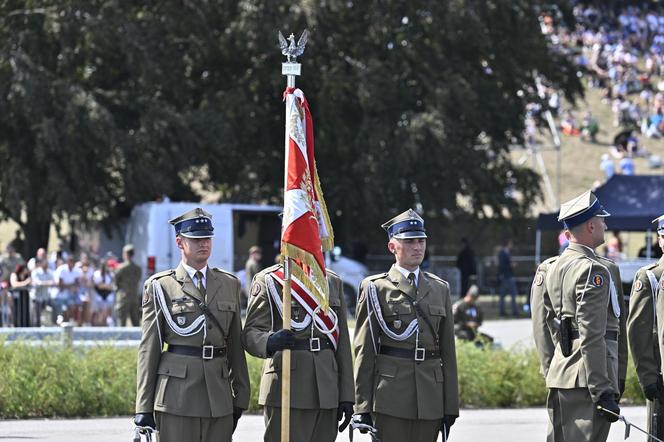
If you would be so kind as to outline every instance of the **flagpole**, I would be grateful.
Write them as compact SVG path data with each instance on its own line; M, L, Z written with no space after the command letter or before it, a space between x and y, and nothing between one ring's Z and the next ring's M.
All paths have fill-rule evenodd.
M306 29L296 46L293 33L288 38L290 45L279 31L280 47L283 55L287 56L287 62L282 63L282 75L286 75L288 88L295 88L295 77L301 74L301 65L296 62L296 57L303 53L308 33ZM291 373L291 350L285 348L282 352L281 427L281 442L290 442L290 395ZM282 327L287 330L291 330L291 270L292 262L289 256L284 255L283 319ZM288 183L288 160L290 140L288 114L288 101L286 101L285 117L285 156L284 179L284 206Z

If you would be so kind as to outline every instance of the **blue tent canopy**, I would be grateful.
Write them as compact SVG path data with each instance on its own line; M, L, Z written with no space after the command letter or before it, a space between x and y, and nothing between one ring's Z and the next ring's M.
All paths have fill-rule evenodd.
M615 175L594 192L604 207L612 215L606 219L609 230L640 231L654 230L655 226L651 223L653 219L658 217L664 213L664 176L654 175L628 176L620 175ZM537 223L537 230L557 230L562 229L562 224L557 221L558 212L552 213L540 214Z

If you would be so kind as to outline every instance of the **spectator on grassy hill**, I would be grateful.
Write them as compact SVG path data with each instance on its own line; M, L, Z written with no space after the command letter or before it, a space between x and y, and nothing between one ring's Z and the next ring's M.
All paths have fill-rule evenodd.
M613 161L608 154L603 154L601 158L600 167L604 174L607 181L615 174L615 165Z
M584 116L581 131L582 135L582 139L596 143L596 138L599 131L599 124L597 120L593 117L591 112L587 111Z
M619 164L620 174L630 176L635 174L635 170L634 163L632 159L629 155L625 155L620 161Z
M571 111L567 110L564 114L563 118L561 122L561 127L562 133L568 135L572 136L576 136L580 134L580 130L578 129L576 119Z
M36 254L35 256L29 259L27 264L28 268L31 272L37 267L37 262L43 260L47 260L47 253L45 248L41 247L37 249Z

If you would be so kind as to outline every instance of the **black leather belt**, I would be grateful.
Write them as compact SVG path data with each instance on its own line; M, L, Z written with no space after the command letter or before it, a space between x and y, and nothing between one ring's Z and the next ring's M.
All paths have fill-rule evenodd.
M199 357L203 359L212 359L212 358L225 356L227 353L227 347L216 347L209 345L201 347L188 346L180 345L174 345L168 344L168 352L181 355Z
M614 331L607 331L603 337L607 340L614 341L618 341L618 331L612 330ZM572 330L571 335L572 339L579 339L580 335L578 330Z
M418 361L422 361L432 359L440 359L440 350L428 350L421 348L411 349L407 349L381 345L379 353L385 355L403 358L408 359L412 359Z
M328 338L311 338L309 339L296 339L294 345L290 350L301 351L307 351L316 352L320 351L324 349L335 349Z

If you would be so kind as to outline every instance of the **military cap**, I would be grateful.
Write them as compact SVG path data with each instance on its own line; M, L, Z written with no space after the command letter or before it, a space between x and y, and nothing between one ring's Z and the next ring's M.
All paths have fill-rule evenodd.
M657 223L657 230L658 235L664 235L664 215L661 215L661 216L657 218L652 221L653 223Z
M200 208L195 208L169 221L170 224L174 226L176 235L179 235L190 238L208 238L213 237L214 233L213 232L214 229L211 221L212 215Z
M558 221L562 222L565 228L569 229L582 224L595 216L602 217L611 216L603 207L595 195L591 191L587 191L582 194L562 204L559 213Z
M122 251L127 253L135 251L134 250L134 245L132 244L126 244L125 246L124 244Z
M412 208L407 210L386 222L381 227L386 230L389 238L403 239L410 238L427 238L426 232L424 226L424 221Z

